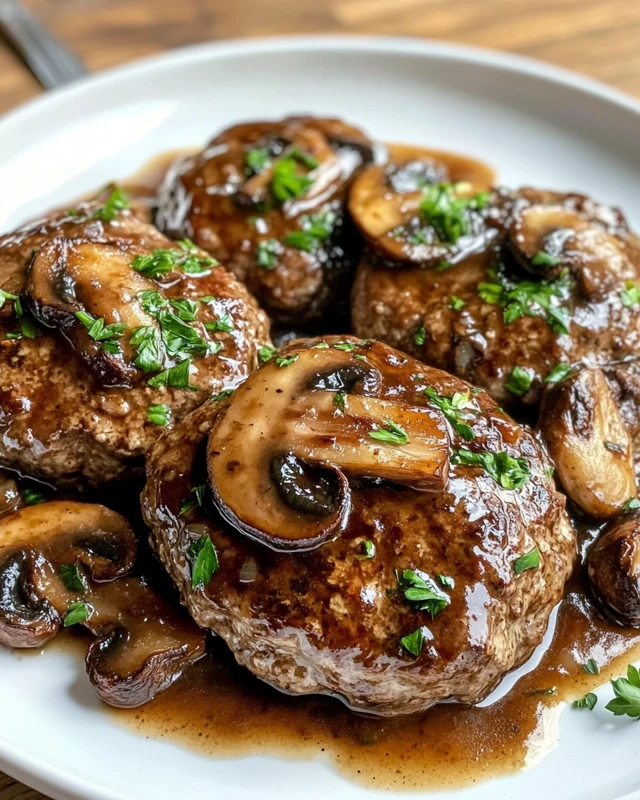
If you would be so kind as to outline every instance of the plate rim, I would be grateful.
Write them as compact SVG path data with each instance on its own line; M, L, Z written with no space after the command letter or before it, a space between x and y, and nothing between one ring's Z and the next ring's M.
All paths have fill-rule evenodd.
M630 111L640 119L640 99L595 78L527 56L470 45L450 43L415 37L327 33L323 34L275 36L204 42L150 55L91 74L71 84L39 95L0 115L0 135L27 122L31 117L55 107L57 103L129 77L161 69L207 60L222 60L239 56L285 52L336 51L344 53L381 53L413 56L486 66L555 84ZM34 755L0 736L0 769L12 778L60 800L135 800L132 795L110 790ZM619 796L616 800L640 800L640 788Z

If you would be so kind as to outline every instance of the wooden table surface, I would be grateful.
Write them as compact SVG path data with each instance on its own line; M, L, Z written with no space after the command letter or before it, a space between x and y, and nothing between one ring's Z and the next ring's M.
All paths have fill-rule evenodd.
M640 0L231 0L48 0L24 0L40 19L80 56L93 71L163 50L199 41L246 36L257 37L281 34L334 32L410 35L481 46L529 55L591 75L628 92L640 95ZM39 93L39 86L0 38L0 113ZM42 800L43 796L0 774L0 800Z

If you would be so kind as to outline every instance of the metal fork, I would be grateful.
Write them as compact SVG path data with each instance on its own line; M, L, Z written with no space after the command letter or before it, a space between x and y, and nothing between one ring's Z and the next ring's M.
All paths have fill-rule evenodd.
M17 0L0 0L0 29L13 45L44 88L51 89L73 81L86 75L87 70L79 60L36 21L26 8Z

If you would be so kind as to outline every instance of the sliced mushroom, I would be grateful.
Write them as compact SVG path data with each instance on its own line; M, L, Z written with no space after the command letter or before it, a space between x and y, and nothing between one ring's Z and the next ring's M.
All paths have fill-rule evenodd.
M384 258L402 262L410 261L428 266L436 265L444 260L457 261L487 245L497 234L497 230L488 226L484 215L471 204L462 213L463 231L452 241L442 237L442 233L432 219L425 216L424 205L425 191L442 192L442 203L462 201L475 197L480 188L468 183L452 183L447 165L423 154L420 158L397 162L384 166L370 166L355 181L350 194L349 209L359 229Z
M636 494L632 448L629 434L608 384L601 370L594 368L583 368L579 373L549 390L543 400L539 424L557 469L559 478L569 497L589 515L597 519L606 519L618 513L628 499Z
M275 359L262 366L236 392L210 435L208 446L208 469L214 501L224 519L242 533L278 550L310 550L339 535L347 521L350 509L349 476L383 479L434 491L443 489L447 482L449 438L446 423L440 413L430 408L419 408L375 396L380 392L381 376L375 366L353 358L352 353L339 350L310 348L296 352L286 351L289 366L279 366Z
M141 326L157 327L157 322L142 310L139 300L140 291L157 290L158 286L130 267L135 255L116 244L95 243L79 239L55 238L44 244L35 255L31 264L27 292L34 315L43 326L59 329L104 386L130 387L137 373L133 364L135 353L128 341L134 329ZM85 312L95 319L103 319L105 324L126 325L123 330L115 332L105 348L105 341L92 338L86 325L76 316L76 312Z
M0 521L0 596L0 643L9 647L38 647L56 634L69 604L79 594L68 588L58 572L62 564L79 568L80 579L86 582L85 569L91 579L98 581L113 580L130 572L135 558L136 540L131 528L122 516L102 506L71 502L53 501L23 508Z
M612 521L602 533L591 549L588 556L588 575L593 592L605 611L621 624L633 627L640 627L640 514L636 513L626 514Z
M238 194L239 203L245 202L253 205L266 202L269 197L272 182L277 164L283 159L293 159L296 163L296 171L307 176L312 182L302 201L288 200L283 205L285 216L294 217L301 213L309 203L315 205L334 191L342 176L342 169L336 154L326 136L318 129L297 126L279 135L274 141L267 139L260 144L273 156L264 170L247 179Z
M625 251L625 243L618 237L609 232L597 221L587 219L574 208L563 205L549 205L535 204L521 209L516 214L509 231L509 239L512 251L521 264L530 271L547 276L554 276L567 267L577 278L583 293L588 299L599 299L622 282L636 277L636 272Z
M178 612L140 579L125 577L132 570L136 555L136 537L124 517L102 506L73 502L53 501L23 508L0 521L0 645L18 648L40 647L56 635L63 621L68 625L75 620L98 637L87 653L87 669L92 682L104 702L121 707L132 707L147 701L179 678L186 666L205 654L205 635L193 623Z

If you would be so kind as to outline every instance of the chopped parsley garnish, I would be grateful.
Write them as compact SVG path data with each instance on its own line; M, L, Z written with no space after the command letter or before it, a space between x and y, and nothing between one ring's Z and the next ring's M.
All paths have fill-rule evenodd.
M169 405L165 404L153 404L148 407L147 412L147 419L154 424L162 427L167 426L171 419L171 409Z
M540 550L536 547L527 553L519 557L514 563L514 573L519 574L526 570L538 568L540 564Z
M188 299L175 299L170 301L171 306L173 307L180 319L187 322L196 321L198 305L195 301ZM159 310L158 308L155 313Z
M245 156L245 163L248 171L254 174L259 174L269 167L271 163L271 157L267 148L256 148L248 151Z
M343 392L335 392L333 400L333 404L339 411L344 413L345 409L346 394Z
M636 666L630 665L627 670L627 678L620 678L612 680L611 683L616 698L612 700L604 707L616 716L621 716L626 715L633 718L640 718L640 675Z
M416 345L421 346L425 344L426 338L426 331L424 326L420 326L416 331L413 338Z
M584 709L593 710L597 704L599 698L593 693L588 693L583 697L578 699L573 702L573 707L579 709Z
M438 579L443 586L450 589L453 589L455 585L454 579L452 577L443 575L438 575Z
M219 401L230 398L235 392L235 389L227 389L223 390L211 398L214 401Z
M448 596L438 589L434 584L422 577L413 570L404 570L399 581L400 587L403 592L405 599L411 603L417 611L427 611L434 617L446 608L450 602Z
M570 363L560 363L551 370L544 380L545 384L556 384L562 382L568 377L572 370Z
M40 335L40 331L31 317L25 311L20 297L3 291L0 300L0 308L6 299L14 300L14 310L19 322L20 328L20 332L9 332L6 336L6 340L18 340L24 338L35 339Z
M421 627L413 632L401 638L401 644L409 653L415 657L419 657L424 647L425 637Z
M335 212L326 212L321 214L305 216L301 217L302 230L293 231L285 235L282 241L286 245L306 252L313 253L319 249L323 242L329 238L333 230L336 218Z
M217 551L209 535L205 534L192 544L189 550L189 555L193 563L191 584L193 589L203 588L210 582L213 575L219 568L219 561Z
M163 365L163 349L161 336L159 330L152 326L142 326L135 329L130 339L130 344L137 349L137 355L134 361L135 366L145 372L155 372L161 370Z
M143 290L136 295L142 309L147 313L153 316L155 316L160 310L165 309L169 306L169 301L157 290Z
M277 239L269 239L258 242L256 249L256 260L258 265L264 269L271 270L275 268L277 263L277 257L281 250L281 246Z
M76 318L82 323L87 330L89 337L95 341L100 343L105 351L111 354L116 355L121 351L116 339L123 336L127 327L126 323L117 323L106 325L104 318L96 318L84 311L79 311L75 313Z
M204 501L206 490L206 484L198 484L200 485L193 486L188 497L183 503L179 511L179 515L181 516L191 510L202 506Z
M356 344L349 342L340 342L333 345L333 348L340 351L349 352L353 352L356 348Z
M471 427L464 420L469 416L463 412L469 405L470 399L470 395L468 391L463 393L457 392L450 397L441 396L431 387L427 387L424 391L429 400L431 405L441 411L447 420L458 434L466 441L472 441L475 437L474 433Z
M271 359L274 355L277 349L268 345L264 345L259 348L258 355L260 362L265 362Z
M533 370L516 365L513 369L505 385L506 389L516 396L521 397L529 390L532 384L534 376Z
M189 373L192 360L188 358L148 380L148 384L154 388L167 387L186 389L197 391L198 387L189 384Z
M450 302L449 307L455 311L459 311L463 309L467 302L463 299L454 295L450 296Z
M70 604L64 619L63 627L69 627L85 621L89 618L89 608L86 603L79 601Z
M569 310L561 305L569 300L572 283L568 270L564 269L556 278L515 282L510 280L494 267L488 272L493 281L478 283L478 294L484 302L502 307L504 322L509 324L524 316L544 318L555 333L565 334L569 333Z
M361 560L370 559L374 557L376 552L375 544L370 540L367 539L362 542L362 546L363 554L356 557Z
M622 508L622 511L625 512L638 509L640 508L640 501L636 498L632 498L625 502Z
M77 565L64 563L59 565L58 574L65 587L70 591L82 594L86 594L87 590L87 586L84 578Z
M328 349L329 347L328 343L324 342L326 341L322 341L312 347L312 349Z
M419 207L422 218L432 226L440 242L444 244L455 244L459 238L469 233L470 229L468 211L472 209L478 210L484 208L488 202L489 192L483 192L471 197L460 197L456 195L456 184L446 183L441 183L436 185L428 185L423 188L423 195Z
M448 269L452 266L452 262L446 259L442 259L439 263L436 268L436 271L440 272Z
M214 266L218 265L217 261L209 257L202 257L198 255L198 249L192 241L187 238L176 242L180 250L157 249L150 254L136 256L131 265L133 269L149 278L157 279L165 276L177 268L185 274L198 275L208 274Z
M452 451L451 458L452 463L467 466L481 467L503 488L509 490L519 489L526 484L530 476L530 469L527 459L523 457L512 458L507 452L492 453L488 452L474 453L467 450Z
M121 188L115 187L103 205L94 212L92 216L97 219L107 222L113 221L122 210L129 208L130 204L129 200Z
M640 286L633 281L625 281L625 289L620 292L621 301L626 308L637 308L640 304Z
M224 313L218 320L203 323L205 328L214 332L221 332L228 333L234 331L233 320L231 316L228 313Z
M293 354L290 356L279 356L275 358L275 363L278 367L283 368L290 366L298 360L299 356L298 354Z
M36 505L42 503L46 501L46 497L42 494L30 488L26 488L21 491L21 497L23 502L27 505Z
M560 263L560 259L550 254L545 251L538 251L532 259L532 264L538 266L555 266Z
M384 420L384 427L375 430L369 431L368 436L373 439L389 444L400 445L406 445L409 441L409 437L402 427L391 420Z
M296 150L275 162L271 175L271 190L274 197L280 203L297 199L305 195L313 184L313 180L299 170L300 163L309 170L314 168L319 164L316 160Z
M591 658L586 662L582 664L582 669L585 674L600 675L600 668L595 659Z
M18 301L18 296L0 289L0 308L2 308L6 300L14 301Z

